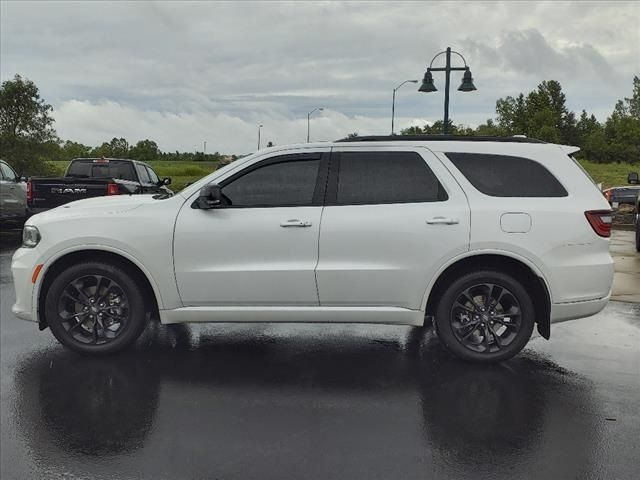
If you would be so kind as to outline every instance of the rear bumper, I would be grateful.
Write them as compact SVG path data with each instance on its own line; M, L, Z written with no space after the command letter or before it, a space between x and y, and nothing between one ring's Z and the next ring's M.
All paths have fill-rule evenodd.
M607 304L610 298L610 294L603 298L585 301L565 303L556 304L552 304L551 309L551 323L558 323L570 320L591 316L596 314L603 310Z

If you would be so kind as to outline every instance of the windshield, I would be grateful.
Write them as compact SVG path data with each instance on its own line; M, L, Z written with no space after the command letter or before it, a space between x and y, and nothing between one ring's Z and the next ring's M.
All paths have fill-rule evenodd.
M99 177L105 177L125 180L136 181L136 177L131 162L114 160L76 160L71 163L65 176L74 177L92 178Z

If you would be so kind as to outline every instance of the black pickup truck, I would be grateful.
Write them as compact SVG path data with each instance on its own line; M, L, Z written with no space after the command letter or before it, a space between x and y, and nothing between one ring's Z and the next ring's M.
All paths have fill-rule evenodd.
M172 191L166 187L171 183L171 178L160 179L153 169L146 163L128 159L96 158L79 158L71 161L63 177L31 177L27 183L27 202L31 213L36 213L56 207L77 200L99 196L127 194L144 194L155 193L169 195L173 195Z

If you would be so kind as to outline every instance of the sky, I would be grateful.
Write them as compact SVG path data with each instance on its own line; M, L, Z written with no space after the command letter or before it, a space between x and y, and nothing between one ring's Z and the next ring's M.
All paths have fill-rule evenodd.
M543 80L558 80L565 91L569 108L579 113L583 108L604 121L618 99L631 95L632 77L640 73L640 2L343 2L28 2L0 1L0 80L19 74L36 82L44 99L53 106L58 136L94 146L119 136L132 143L147 138L155 140L163 151L202 151L206 140L208 152L247 154L257 148L258 124L262 124L262 147L269 140L279 145L306 141L308 112L319 106L325 108L311 115L311 141L335 140L355 131L361 135L390 133L392 89L406 79L421 80L432 57L449 46L462 54L471 69L477 92L459 93L460 71L452 74L450 115L454 122L474 127L495 115L495 101L501 97L531 91ZM438 72L433 76L439 92L426 94L417 91L419 84L405 84L396 94L396 130L442 119L444 75ZM441 66L442 56L433 65Z

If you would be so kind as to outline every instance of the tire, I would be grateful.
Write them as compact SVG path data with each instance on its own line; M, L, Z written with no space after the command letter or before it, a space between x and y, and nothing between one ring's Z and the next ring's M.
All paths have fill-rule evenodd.
M535 324L535 311L531 297L521 283L509 275L501 272L486 270L466 274L451 283L442 296L436 310L436 320L439 338L452 353L463 360L479 363L491 363L507 360L521 351L530 339Z
M146 325L144 298L143 293L133 277L122 267L101 262L85 262L70 267L58 274L46 293L45 304L45 318L53 334L60 343L79 353L91 355L103 355L115 353L128 347L139 337Z

